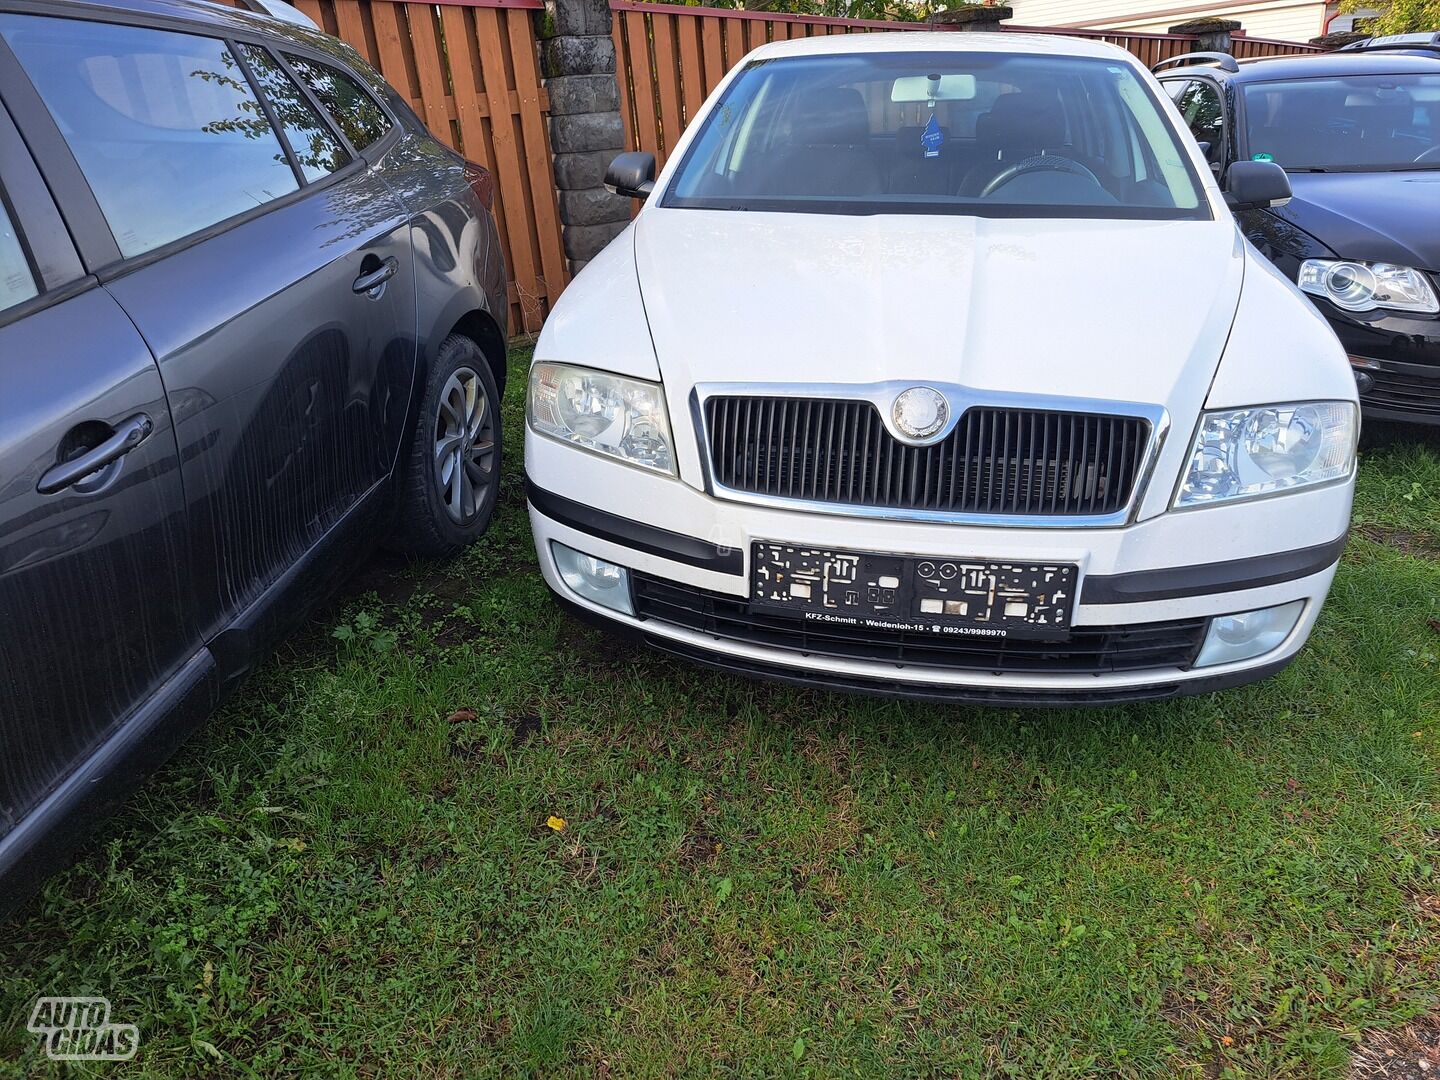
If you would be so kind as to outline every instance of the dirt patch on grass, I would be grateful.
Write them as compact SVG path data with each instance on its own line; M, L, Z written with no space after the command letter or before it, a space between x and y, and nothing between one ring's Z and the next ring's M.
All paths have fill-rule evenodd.
M1403 529L1366 525L1358 528L1357 532L1366 539L1379 545L1395 549L1412 556L1423 558L1440 560L1440 537L1429 533Z
M1349 1080L1436 1080L1440 1075L1440 1011L1425 1017L1398 1031L1390 1032L1372 1032L1366 1035L1352 1058Z

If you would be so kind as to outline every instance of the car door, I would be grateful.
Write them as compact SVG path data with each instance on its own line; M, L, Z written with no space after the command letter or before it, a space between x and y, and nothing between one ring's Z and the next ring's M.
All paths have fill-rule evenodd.
M1226 159L1226 119L1223 99L1219 86L1209 79L1198 77L1184 81L1182 88L1177 91L1167 83L1166 89L1171 93L1177 108L1194 138L1204 147L1207 160L1218 176Z
M188 560L186 515L176 443L160 375L146 344L114 299L85 272L51 196L7 110L0 102L0 748L0 874L9 884L18 865L31 861L76 805L91 799L113 769L112 747L147 738L171 701L197 692L208 675L182 570ZM0 87L13 74L0 56Z
M108 291L131 318L156 357L173 412L194 541L188 570L199 628L227 673L245 667L258 647L283 629L305 604L279 600L303 589L322 542L359 541L374 532L380 490L398 451L415 375L415 295L406 211L263 42L153 26L18 15L0 16L0 28L71 153L59 182L90 201L92 213L108 225L107 243L90 252Z

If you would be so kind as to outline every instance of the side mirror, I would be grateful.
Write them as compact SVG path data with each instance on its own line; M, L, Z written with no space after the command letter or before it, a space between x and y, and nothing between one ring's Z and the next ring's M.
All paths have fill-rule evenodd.
M607 170L603 185L613 194L645 200L653 190L656 170L656 160L653 154L646 152L625 152L614 158Z
M1291 185L1283 168L1274 162L1262 161L1237 161L1230 166L1226 173L1224 189L1227 205L1234 211L1250 210L1283 205L1292 198Z

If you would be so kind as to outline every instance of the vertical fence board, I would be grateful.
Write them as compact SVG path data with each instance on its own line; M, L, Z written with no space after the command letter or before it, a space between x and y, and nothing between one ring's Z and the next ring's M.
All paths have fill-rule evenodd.
M725 65L727 70L737 64L748 51L744 36L744 28L742 20L726 19L721 19L717 17L717 21L724 23L725 31L726 50Z
M419 4L408 5L408 21L414 53L417 59L416 68L424 120L431 131L453 144L450 126L451 117L447 102L445 71L439 62L429 62L431 58L442 62L445 58L435 26L435 9Z
M536 294L545 297L547 311L568 282L568 273L563 250L557 196L554 183L546 117L549 103L542 90L534 38L534 26L530 11L510 9L503 13L510 41L510 55L514 67L521 129L525 140L524 159L527 163L535 215L534 226L538 240L544 276L535 283Z
M414 104L414 93L405 61L401 41L402 30L395 4L386 0L374 0L369 7L378 53L378 66L381 73L394 88Z
M681 95L675 46L674 27L677 16L666 14L652 19L651 24L653 36L655 69L660 110L659 157L665 157L673 146L683 125L680 105Z
M655 87L655 68L650 56L649 24L644 15L637 12L626 12L628 47L626 62L632 76L637 125L636 148L654 153L659 161L663 156L663 149L659 140L659 129Z
M701 50L704 60L704 91L706 95L712 92L722 79L727 69L723 56L720 20L714 17L702 17L701 22Z
M625 20L623 14L616 12L612 18L612 38L616 59L616 77L619 94L620 109L625 131L624 149L635 150L634 133L636 125L633 108L633 93L629 68L626 62L626 47Z
M677 18L676 22L678 39L684 124L688 124L697 114L705 96L703 88L703 75L698 34L703 18ZM678 135L678 130L669 142L672 147Z
M496 180L496 217L504 219L509 242L509 261L516 290L515 302L519 309L519 328L527 332L538 328L538 312L530 298L533 294L531 284L539 277L526 194L527 187L515 138L514 121L509 105L508 87L505 80L497 13L490 9L476 9L473 13L475 31L472 39L478 47L478 69L484 86L472 86L478 97L482 95L489 111L490 151L493 157Z

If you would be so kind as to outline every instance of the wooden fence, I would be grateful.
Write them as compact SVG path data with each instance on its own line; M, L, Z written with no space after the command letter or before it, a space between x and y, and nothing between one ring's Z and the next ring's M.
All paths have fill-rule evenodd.
M1272 39L1251 37L1243 34L1231 35L1231 53L1238 59L1258 58L1306 53L1318 53L1327 51L1324 47Z
M497 192L495 214L509 275L510 327L512 333L536 332L567 280L547 127L549 101L540 77L534 17L543 0L430 0L424 3L387 0L291 0L326 31L347 41L384 75L443 142L494 172Z
M913 22L882 22L683 6L627 0L610 0L623 117L626 123L627 149L652 151L661 165L686 125L726 72L749 50L770 41L835 34L881 31L926 31L930 25ZM1148 67L1196 48L1191 35L1005 26L1005 31L1076 36L1104 40L1129 50ZM1314 46L1237 36L1232 39L1237 57L1265 56L1322 50Z

